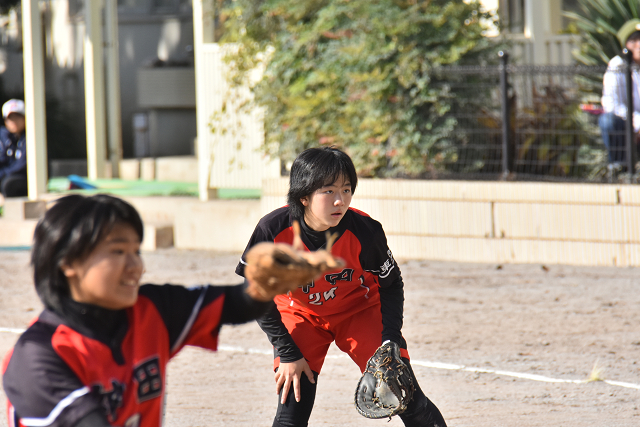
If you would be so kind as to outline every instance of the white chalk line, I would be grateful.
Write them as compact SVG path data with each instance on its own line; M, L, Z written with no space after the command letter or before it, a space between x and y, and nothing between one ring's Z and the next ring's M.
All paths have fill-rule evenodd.
M560 379L534 374L530 374L468 366L438 362L423 361L412 359L411 362L412 366L420 366L433 369L454 370L477 373L484 373L530 380L534 381L552 383L561 383L582 384L590 382L589 380L580 380ZM264 350L252 348L245 348L237 346L219 345L217 350L231 352L252 354L273 355L272 350ZM609 380L599 380L609 385L640 390L640 384ZM20 334L25 329L0 327L0 332ZM327 355L328 359L348 358L348 355Z
M25 329L13 328L8 328L0 327L0 332L3 332L20 334L25 331Z
M447 364L438 362L427 362L415 360L412 360L410 365L415 366L415 365L438 369L458 370L477 373L486 373L535 381L553 383L565 383L582 384L595 381L583 380L574 380L553 378L535 374L530 374L507 371L475 367L469 367L462 365ZM610 385L611 385L640 390L640 384L636 384L625 382L609 380L599 380Z
M428 368L450 370L456 370L477 373L484 373L542 382L555 383L563 383L582 384L590 382L589 380L573 380L553 378L535 374L520 373L516 372L475 367L437 362L422 361L413 359L411 361L411 366L420 366ZM217 350L243 353L273 355L273 351L248 348L248 349L236 346L219 345ZM640 390L640 384L635 384L626 382L607 380L600 380L610 385ZM327 355L328 359L348 358L348 355Z

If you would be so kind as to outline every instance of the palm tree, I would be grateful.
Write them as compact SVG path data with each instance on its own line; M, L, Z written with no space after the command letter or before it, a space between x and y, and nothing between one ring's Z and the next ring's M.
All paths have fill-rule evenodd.
M621 47L616 35L620 27L628 20L640 17L640 1L636 0L578 0L579 12L564 12L564 16L574 20L575 27L581 40L580 49L573 54L577 61L585 65L600 65L607 64L609 60L620 53Z

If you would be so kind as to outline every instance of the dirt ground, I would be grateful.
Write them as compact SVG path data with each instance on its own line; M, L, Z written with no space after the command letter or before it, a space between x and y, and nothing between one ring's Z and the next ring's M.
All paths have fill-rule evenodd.
M404 333L421 387L440 409L449 426L495 427L500 426L640 426L640 289L637 269L526 265L469 264L428 261L401 262L406 294ZM165 426L271 426L276 404L270 345L255 323L222 329L219 352L188 348L169 363ZM351 399L360 373L354 364L333 346L319 380L317 401L309 426L402 426L400 420L368 420L357 414ZM155 283L212 284L239 283L233 271L239 255L170 249L143 254L147 270L143 281ZM0 252L0 354L5 354L19 336L9 328L21 329L42 309L32 286L27 252ZM0 403L0 427L7 427L5 403ZM596 372L603 381L582 382Z

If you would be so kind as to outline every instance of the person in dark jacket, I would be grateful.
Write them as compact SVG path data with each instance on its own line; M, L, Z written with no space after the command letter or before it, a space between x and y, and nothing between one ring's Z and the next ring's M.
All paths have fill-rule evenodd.
M0 191L4 197L21 197L26 196L28 191L27 180L26 146L25 123L25 106L23 100L11 99L4 104L2 108L2 113L5 125L0 127Z

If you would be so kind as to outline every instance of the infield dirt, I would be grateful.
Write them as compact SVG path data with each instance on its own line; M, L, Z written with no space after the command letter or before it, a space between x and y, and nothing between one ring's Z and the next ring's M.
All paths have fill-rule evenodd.
M500 426L640 426L640 287L637 269L527 265L468 264L430 261L400 262L405 284L405 323L403 333L408 342L413 365L421 387L442 412L449 426L495 427ZM270 344L255 322L243 326L223 326L218 353L189 347L168 364L165 426L271 426L276 404ZM318 396L309 426L402 426L401 420L366 420L353 407L353 393L360 374L354 363L332 346L318 383ZM192 285L240 283L233 271L240 254L168 249L142 254L147 268L143 282ZM0 252L0 354L4 355L19 336L9 328L23 329L42 307L34 291L27 252ZM5 396L0 390L0 427L7 427ZM604 381L584 382L596 371ZM520 373L542 381L520 377ZM556 380L578 382L550 382Z

